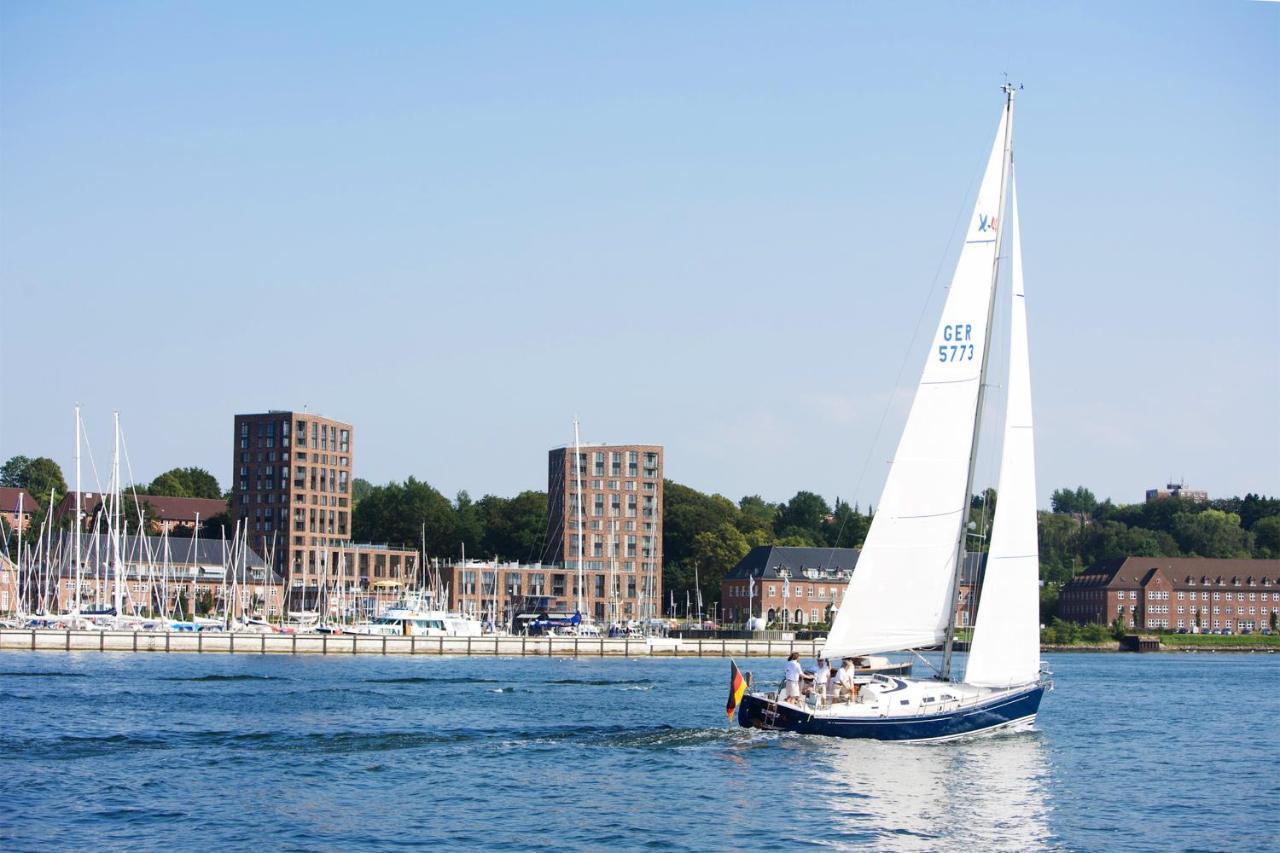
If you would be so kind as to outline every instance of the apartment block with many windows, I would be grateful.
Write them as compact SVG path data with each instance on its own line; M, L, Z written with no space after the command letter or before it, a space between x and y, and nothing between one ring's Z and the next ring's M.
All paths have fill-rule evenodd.
M549 534L542 562L563 565L566 588L550 595L577 603L578 554L581 549L585 584L581 594L583 615L607 624L657 618L662 612L662 567L663 447L656 445L626 444L582 444L575 471L573 445L549 450L548 485ZM581 491L581 511L579 515L579 487Z
M353 426L306 412L273 411L260 414L237 414L234 421L233 511L236 519L246 524L251 547L270 558L273 568L287 577L292 586L314 587L333 577L341 561L341 550L351 539L351 490L353 463Z

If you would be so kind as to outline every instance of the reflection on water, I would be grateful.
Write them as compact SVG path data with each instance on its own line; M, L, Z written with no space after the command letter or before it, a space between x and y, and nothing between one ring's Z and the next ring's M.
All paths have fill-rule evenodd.
M828 791L821 805L832 813L831 842L865 842L870 831L879 845L894 849L937 849L942 843L951 848L1035 848L1045 846L1049 837L1049 758L1040 734L1029 732L932 745L908 745L861 741L835 741L813 749L813 771L819 778L815 789Z

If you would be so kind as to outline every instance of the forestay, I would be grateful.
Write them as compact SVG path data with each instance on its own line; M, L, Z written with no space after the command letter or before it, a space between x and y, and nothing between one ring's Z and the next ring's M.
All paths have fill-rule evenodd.
M1011 271L1011 317L1008 391L998 495L980 605L964 681L980 686L1007 687L1034 682L1039 674L1038 587L1039 568L1034 463L1034 445L1027 327L1015 182L1010 209Z
M826 657L923 647L939 643L945 634L957 548L967 498L965 494L984 351L989 335L988 323L999 222L1003 169L1009 146L1009 106L1005 106L941 318L872 523L825 648Z

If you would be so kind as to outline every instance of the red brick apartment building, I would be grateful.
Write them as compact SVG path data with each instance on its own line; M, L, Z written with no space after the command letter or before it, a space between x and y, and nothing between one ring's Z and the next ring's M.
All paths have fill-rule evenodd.
M11 487L0 487L0 514L3 518L5 525L5 533L15 530L20 532L25 531L30 523L34 513L39 510L39 504L26 489Z
M756 546L727 574L721 584L721 599L725 623L745 623L749 616L764 617L770 625L815 625L829 622L840 605L860 553L858 549ZM972 553L968 555L962 574L957 601L957 626L971 625L976 615L981 568L985 565L985 554Z
M225 500L168 496L138 495L137 499L146 514L148 534L159 534L167 531L190 535L197 525L226 512L228 508ZM83 529L91 533L95 527L97 514L102 510L104 496L100 493L81 492L81 508L83 515ZM62 498L55 510L55 518L74 518L76 496L74 490ZM132 505L135 496L126 491L123 500Z
M338 563L339 547L350 540L350 499L354 442L352 425L313 414L275 410L260 414L237 414L234 419L234 462L232 482L234 518L247 524L251 548L269 557L275 569L306 586L317 585Z
M1137 629L1230 630L1234 632L1270 628L1273 616L1280 620L1280 560L1129 557L1099 562L1085 570L1062 589L1059 605L1060 617L1074 622L1111 624L1119 619L1123 625Z
M259 414L237 414L234 420L233 512L236 519L247 525L251 548L266 556L275 571L286 577L291 596L301 596L298 606L315 596L320 587L355 589L409 585L418 568L417 551L383 545L357 545L351 541L351 493L354 476L354 429L351 424L303 412L274 410Z
M541 561L563 566L568 585L565 592L555 592L553 578L548 578L552 598L566 601L571 612L575 604L580 535L585 579L583 614L604 624L654 618L661 614L662 591L663 447L656 445L632 444L581 444L577 473L573 466L574 446L549 450L548 488L549 536ZM578 529L578 484L581 479L583 530Z

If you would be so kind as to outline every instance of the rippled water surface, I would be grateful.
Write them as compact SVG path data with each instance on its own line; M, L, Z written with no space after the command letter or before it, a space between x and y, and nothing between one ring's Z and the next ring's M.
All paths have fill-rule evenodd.
M1037 732L938 745L896 745L750 732L724 726L728 663L721 660L587 660L18 653L0 654L0 845L5 849L385 849L432 843L457 847L706 849L874 846L879 849L1277 849L1280 834L1280 752L1274 730L1280 713L1280 655L1048 655L1058 686L1043 704ZM782 662L755 659L743 666L773 679Z

